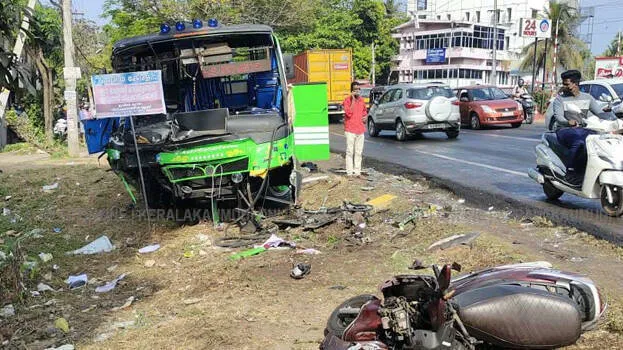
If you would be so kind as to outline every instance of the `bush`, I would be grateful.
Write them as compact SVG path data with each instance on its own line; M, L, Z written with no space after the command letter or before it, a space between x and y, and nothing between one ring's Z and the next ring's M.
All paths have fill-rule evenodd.
M551 92L546 90L538 90L533 93L533 97L536 107L539 111L541 113L545 113L545 112L547 108L547 103L551 95Z

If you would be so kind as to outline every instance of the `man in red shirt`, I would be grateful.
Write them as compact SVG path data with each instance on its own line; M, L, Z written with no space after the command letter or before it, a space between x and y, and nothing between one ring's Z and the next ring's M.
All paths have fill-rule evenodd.
M347 148L346 149L346 171L348 176L352 176L361 177L361 167L364 142L365 123L367 116L367 109L364 101L360 94L360 88L358 82L351 82L351 95L343 101L344 112L345 116L344 121L344 125Z

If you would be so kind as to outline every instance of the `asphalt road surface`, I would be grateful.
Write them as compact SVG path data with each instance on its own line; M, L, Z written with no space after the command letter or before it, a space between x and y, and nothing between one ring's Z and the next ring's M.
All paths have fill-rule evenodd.
M366 134L364 150L364 165L379 161L391 169L391 164L407 168L424 175L448 187L467 199L482 207L494 206L498 209L511 210L518 216L544 215L559 224L571 225L617 244L623 245L623 218L610 218L601 212L599 200L589 200L565 194L557 201L547 202L541 186L527 176L527 170L535 166L534 148L539 142L545 128L543 122L536 122L531 125L524 124L518 129L503 126L479 130L462 129L458 140L449 140L444 133L429 133L403 142L395 141L395 132L383 131L378 137L372 138ZM331 149L336 152L345 152L345 141L342 124L332 124L330 128L331 134Z

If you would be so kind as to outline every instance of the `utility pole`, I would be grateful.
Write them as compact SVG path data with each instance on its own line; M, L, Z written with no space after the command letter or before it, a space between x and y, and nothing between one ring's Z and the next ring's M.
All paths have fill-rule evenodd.
M0 150L7 144L7 125L4 117L9 98L10 90L4 89L0 94ZM14 56L19 60L21 57L26 37L25 31L29 29L29 17L26 13L23 18L18 36L17 36L13 51ZM25 11L29 12L33 10L37 0L29 0Z
M497 86L497 62L496 58L497 50L498 30L497 32L498 18L498 5L497 0L494 0L494 12L493 16L494 20L493 29L493 44L492 63L492 67L491 80L494 86Z
M375 44L374 41L371 45L372 53L372 57L371 74L371 82L374 87L375 83Z
M448 58L447 74L448 86L452 85L451 84L451 60L450 53L453 47L453 43L454 25L454 21L452 21L451 24L449 47L449 48L446 54Z
M72 11L71 0L62 0L63 28L64 58L64 66L65 89L64 96L67 109L67 130L68 150L70 157L75 157L79 155L78 125L77 106L76 79L78 79L80 74L79 68L75 67L73 58L74 50L72 35Z

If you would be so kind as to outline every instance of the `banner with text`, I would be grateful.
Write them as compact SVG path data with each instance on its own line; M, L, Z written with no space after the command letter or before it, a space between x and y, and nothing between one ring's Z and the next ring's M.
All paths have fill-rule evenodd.
M99 119L104 118L159 114L165 114L166 110L163 91L161 71L150 71L95 75L91 76L96 113L95 117Z

